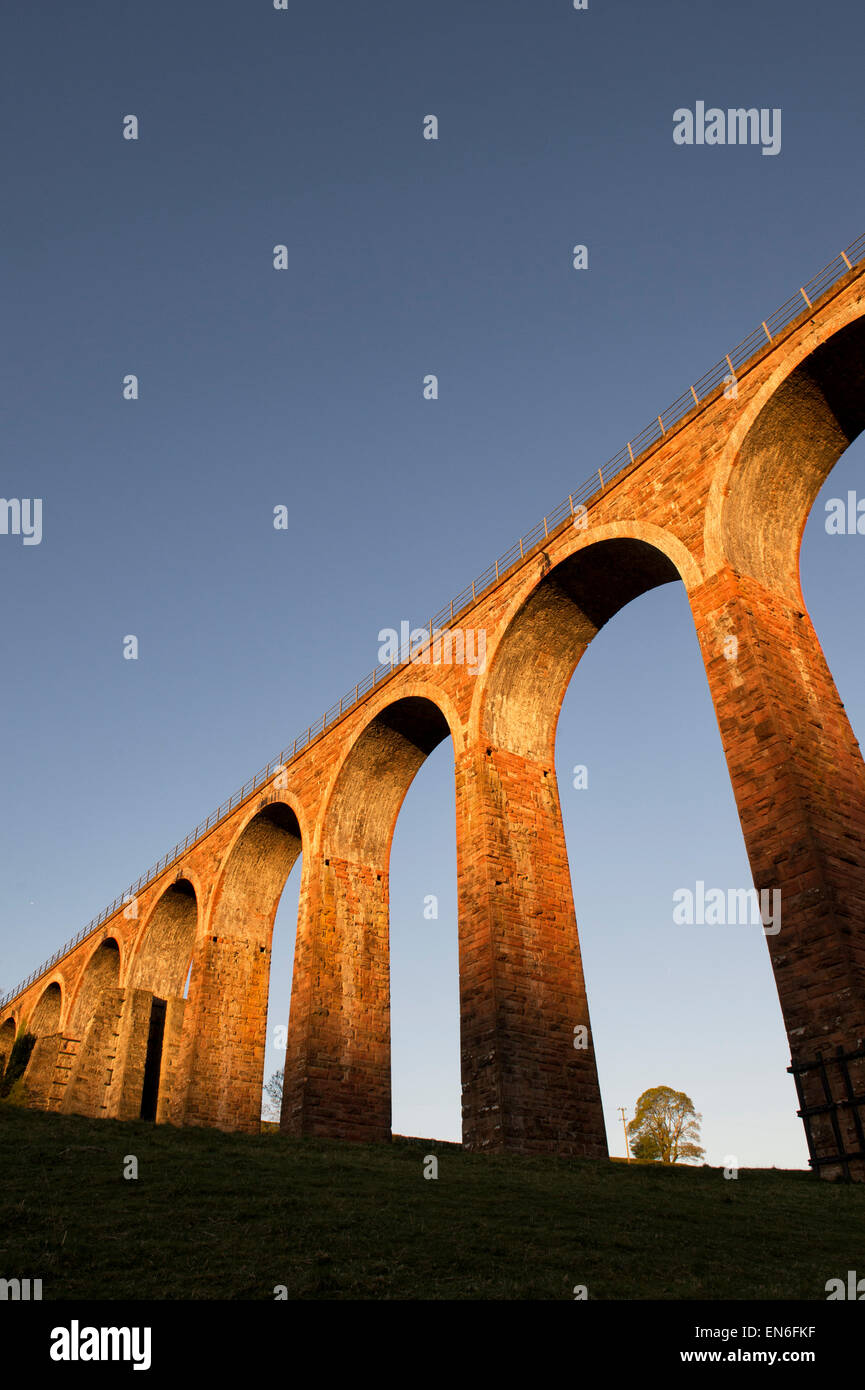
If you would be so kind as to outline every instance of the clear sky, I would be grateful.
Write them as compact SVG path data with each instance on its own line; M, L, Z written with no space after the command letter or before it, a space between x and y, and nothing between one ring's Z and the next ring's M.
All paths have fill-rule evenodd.
M434 612L865 229L862 6L852 1L593 0L580 12L567 0L381 0L272 6L271 0L91 0L85 7L6 0L2 22L3 182L3 494L44 500L42 544L0 535L3 610L2 987L12 987L377 663L378 631ZM709 1160L800 1167L807 1159L768 954L760 929L673 926L672 892L684 885L750 886L748 864L692 621L681 584L635 600L595 640L570 685L559 727L557 769L611 1152L624 1152L617 1110L657 1083L688 1091L698 1108ZM460 1136L453 748L448 740L419 771L399 818L391 862L394 1130L450 1140ZM801 557L805 597L857 736L865 732L861 622L865 537L826 535L824 500L861 487L862 441L843 456L811 514ZM675 145L673 111L697 105L781 109L781 148ZM282 1063L272 1033L287 1017L300 865L284 890L275 933L267 1075ZM125 374L139 376L139 400L122 399ZM439 400L422 399L425 374L439 376ZM574 244L588 246L588 270L571 267ZM139 637L139 660L123 660L125 635ZM439 117L439 140L423 139L425 115ZM277 243L289 247L289 269L272 269ZM123 139L125 115L138 116L139 140ZM571 786L575 763L589 767L588 788ZM276 505L289 507L289 530L272 527ZM422 914L429 893L440 897L437 921Z

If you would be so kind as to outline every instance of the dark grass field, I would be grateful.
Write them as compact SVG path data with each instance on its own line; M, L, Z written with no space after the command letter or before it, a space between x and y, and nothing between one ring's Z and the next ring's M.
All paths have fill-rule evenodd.
M0 1111L0 1277L42 1278L44 1299L273 1300L276 1285L285 1285L289 1299L573 1299L578 1284L595 1300L788 1299L826 1300L825 1281L865 1265L865 1186L820 1183L804 1171L742 1170L737 1180L725 1180L721 1170L472 1154L438 1141L403 1139L384 1146L287 1139L270 1131L258 1137L48 1114L2 1105ZM138 1157L138 1180L122 1177L127 1154ZM438 1180L424 1179L424 1157L438 1157Z

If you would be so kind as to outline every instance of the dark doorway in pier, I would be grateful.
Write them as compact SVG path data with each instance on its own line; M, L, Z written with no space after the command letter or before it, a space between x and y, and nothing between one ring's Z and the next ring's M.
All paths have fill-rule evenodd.
M156 1121L166 1011L166 1000L154 998L152 1002L145 1063L140 1114L142 1120Z

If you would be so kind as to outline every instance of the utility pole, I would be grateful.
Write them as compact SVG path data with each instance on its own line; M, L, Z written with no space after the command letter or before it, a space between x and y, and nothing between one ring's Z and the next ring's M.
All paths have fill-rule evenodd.
M621 1116L622 1120L625 1137L626 1154L627 1162L630 1164L631 1159L630 1152L626 1119L625 1111L624 1107L619 1107L619 1112Z

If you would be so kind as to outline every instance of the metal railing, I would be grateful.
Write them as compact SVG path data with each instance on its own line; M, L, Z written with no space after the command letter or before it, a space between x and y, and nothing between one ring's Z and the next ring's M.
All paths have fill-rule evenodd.
M597 496L726 383L773 344L780 333L811 312L814 305L865 259L865 235L859 237L702 377L572 493L428 621L430 638L434 629L445 630L493 586L498 583L573 516L576 508ZM400 668L415 644L401 644L398 657L390 664L377 666L301 735L220 806L69 941L0 1000L1 1009L60 960L153 881L195 844Z

